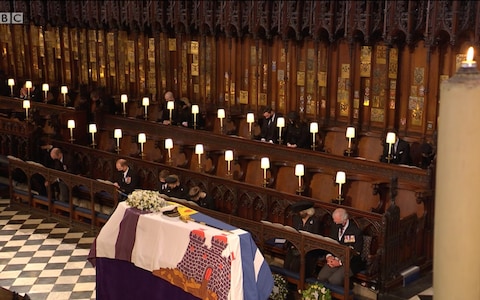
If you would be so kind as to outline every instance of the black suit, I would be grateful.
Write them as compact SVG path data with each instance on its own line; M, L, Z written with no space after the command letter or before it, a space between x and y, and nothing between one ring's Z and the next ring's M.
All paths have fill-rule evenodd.
M52 190L56 200L59 200L63 202L69 202L69 191L68 186L61 180L62 179L58 177L56 181L52 183ZM64 155L62 160L58 159L54 159L51 163L52 163L51 168L56 170L65 172L72 173L71 170L64 161L66 157L65 155Z
M115 181L120 187L120 191L126 194L131 194L137 187L138 189L138 176L135 171L130 168L129 167L125 175L123 171L117 172Z
M410 146L409 143L399 138L396 144L392 144L391 149L392 147L391 151L392 159L389 161L394 164L402 164L407 165L411 164L410 150ZM383 154L381 158L382 163L383 162L388 162L387 158L389 150L389 144L385 143L384 148Z
M261 127L261 131L260 138L265 141L268 142L278 143L278 134L279 130L277 127L277 114L273 114L270 118L266 119L263 119L263 121Z

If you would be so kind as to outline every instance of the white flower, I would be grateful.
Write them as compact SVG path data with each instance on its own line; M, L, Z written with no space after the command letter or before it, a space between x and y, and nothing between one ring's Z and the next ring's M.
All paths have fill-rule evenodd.
M330 290L324 287L321 283L315 283L310 285L307 289L302 291L302 299L305 300L320 300L318 299L325 300L331 300L331 297Z
M142 210L152 212L159 212L161 208L167 205L167 202L160 195L159 191L145 190L135 190L127 197L126 203L130 206Z
M274 286L270 295L269 299L276 300L285 300L288 294L287 283L284 277L278 274L273 273L273 277L274 281Z

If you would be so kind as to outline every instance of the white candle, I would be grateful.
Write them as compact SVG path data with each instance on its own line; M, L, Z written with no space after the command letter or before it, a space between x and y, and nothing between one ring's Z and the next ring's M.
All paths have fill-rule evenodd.
M438 130L438 145L436 155L436 173L434 213L435 218L433 234L435 259L433 259L435 299L454 299L480 299L480 290L478 286L480 271L475 266L480 266L480 244L476 240L480 223L478 216L480 205L477 187L480 176L480 159L478 152L480 145L480 139L476 138L476 133L480 131L478 112L480 108L480 75L472 60L470 65L462 65L457 72L449 79L442 82L440 86L440 98Z

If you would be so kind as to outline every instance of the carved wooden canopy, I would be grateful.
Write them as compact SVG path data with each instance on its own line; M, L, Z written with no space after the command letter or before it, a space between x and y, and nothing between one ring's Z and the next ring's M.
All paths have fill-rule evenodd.
M285 40L301 40L305 38L332 42L345 38L351 42L358 41L365 44L372 44L378 40L383 40L388 44L407 45L411 46L420 40L425 40L427 46L449 43L454 46L459 38L470 40L471 44L478 44L480 35L480 1L419 1L413 0L383 1L340 1L336 0L326 1L311 0L289 1L207 1L200 0L188 1L70 1L18 0L0 2L0 12L24 12L24 20L38 26L75 27L94 29L125 30L132 32L144 32L152 35L161 32L167 33L173 36L177 34L224 35L228 37L241 37L249 35L255 38L268 39L278 35Z

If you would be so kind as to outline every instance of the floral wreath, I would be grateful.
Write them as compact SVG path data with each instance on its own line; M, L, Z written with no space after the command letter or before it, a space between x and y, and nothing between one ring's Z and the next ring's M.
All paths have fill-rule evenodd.
M318 283L313 283L306 289L302 291L302 300L329 300L333 299L331 297L330 290L324 287L322 284Z
M285 300L287 296L288 292L287 283L285 279L282 275L273 273L273 277L274 281L274 285L271 293L269 299L274 300Z
M162 198L158 191L146 190L135 190L130 194L126 200L126 204L132 207L136 208L140 210L152 212L160 212L161 208L166 206L167 204L166 200Z

